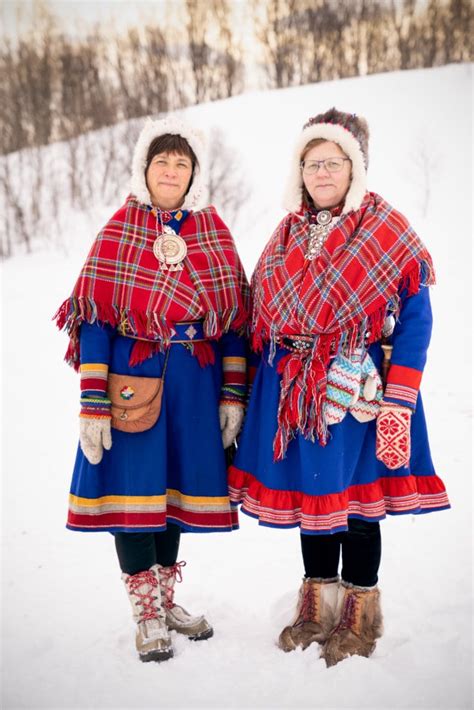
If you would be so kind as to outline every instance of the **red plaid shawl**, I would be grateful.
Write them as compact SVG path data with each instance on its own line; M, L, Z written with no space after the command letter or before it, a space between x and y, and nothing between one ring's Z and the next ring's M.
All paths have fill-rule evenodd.
M189 215L182 225L180 234L185 239L188 251L184 264L194 288L180 283L179 272L161 272L152 247L157 235L155 216L144 206L130 196L123 207L115 214L98 235L91 249L70 297L64 301L54 317L59 328L66 328L70 341L65 359L77 369L79 362L78 329L83 321L113 325L123 334L160 342L165 346L169 341L173 324L168 315L173 303L178 303L186 313L185 321L201 320L204 313L204 332L207 338L217 338L230 329L239 330L246 322L248 310L248 284L231 235L213 207Z
M327 439L327 428L322 412L327 370L332 355L339 351L349 354L356 348L379 340L387 311L398 313L400 289L406 287L409 295L417 293L421 285L434 284L434 272L430 255L405 218L376 193L367 193L360 209L343 216L329 235L319 259L312 261L305 260L309 231L308 221L300 215L290 214L282 220L260 258L252 279L253 308L251 329L254 350L260 351L266 341L271 343L271 354L284 335L306 334L316 336L314 346L306 353L291 353L279 362L279 371L283 373L278 418L278 429L274 444L275 460L283 457L289 441L297 432L314 441L316 437L323 446Z

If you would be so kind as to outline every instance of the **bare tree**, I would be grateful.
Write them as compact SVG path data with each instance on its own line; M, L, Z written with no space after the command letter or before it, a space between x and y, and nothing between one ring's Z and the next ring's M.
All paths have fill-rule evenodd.
M237 155L226 144L222 130L215 127L211 130L208 159L209 163L208 202L217 206L223 217L228 223L232 227L242 207L249 198L250 190L239 169L239 163Z

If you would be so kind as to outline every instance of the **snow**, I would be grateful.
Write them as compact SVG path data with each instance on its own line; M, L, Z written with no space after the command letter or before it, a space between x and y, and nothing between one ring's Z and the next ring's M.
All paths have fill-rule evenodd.
M391 517L382 523L384 551L380 576L386 629L371 660L355 657L327 670L316 647L284 655L274 643L282 626L290 619L302 573L298 531L259 528L255 521L241 514L241 529L231 534L183 535L180 558L188 561L176 599L194 613L205 612L215 627L214 639L196 644L174 634L175 659L162 664L142 664L136 659L131 611L121 581L112 538L109 534L78 534L65 530L67 495L77 439L78 376L62 362L67 338L50 323L53 312L70 290L94 234L111 210L97 209L94 215L71 214L66 252L54 240L32 255L14 257L3 266L3 449L2 708L18 708L436 708L447 710L472 707L471 604L471 415L468 382L471 349L470 330L471 168L468 149L471 141L471 65L457 65L434 69L372 76L271 92L254 93L190 109L186 114L202 128L218 125L239 155L252 195L233 233L249 274L278 220L291 147L304 120L331 105L367 116L371 129L369 184L408 216L432 252L439 282L433 293L435 329L423 386L433 457L450 495L452 510L430 515Z

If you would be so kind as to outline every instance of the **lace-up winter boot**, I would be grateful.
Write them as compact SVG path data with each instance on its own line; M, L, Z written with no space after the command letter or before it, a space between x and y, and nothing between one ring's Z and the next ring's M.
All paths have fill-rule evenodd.
M300 588L295 616L291 624L285 627L280 635L278 645L285 652L295 650L298 645L305 649L313 642L324 643L336 622L336 610L338 598L339 578L326 579L312 578L303 578L303 582Z
M170 567L164 567L157 565L162 592L163 604L166 616L166 623L169 629L188 636L189 639L198 641L207 639L213 636L213 629L203 615L199 616L193 616L181 606L174 603L175 582L182 582L182 568L187 564L183 560Z
M132 606L134 619L137 624L136 646L141 661L162 661L167 660L173 656L170 636L165 621L165 614L162 604L158 568L158 564L147 570L133 575L121 574Z
M382 636L383 630L383 621L380 602L380 592L377 587L369 588L358 587L343 583L340 588L343 595L341 616L337 626L333 629L322 650L321 657L325 659L327 666L332 666L352 655L357 655L368 657L373 653L376 645L376 640Z

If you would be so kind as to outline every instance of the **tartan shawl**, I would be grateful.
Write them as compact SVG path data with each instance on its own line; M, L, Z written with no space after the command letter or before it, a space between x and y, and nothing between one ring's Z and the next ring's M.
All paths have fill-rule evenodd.
M203 328L206 338L215 339L230 329L239 330L245 326L248 315L249 288L232 236L213 206L191 213L183 223L180 233L187 243L187 255L184 262L194 288L180 284L179 272L161 271L153 251L153 244L157 236L156 217L149 209L130 195L127 200L100 232L93 244L70 297L63 302L54 317L59 328L65 328L70 338L65 358L68 363L79 369L79 329L82 322L106 324L116 328L121 334L153 341L163 348L169 343L173 324L168 316L171 304L176 301L186 312L185 321L201 320L204 312Z
M367 192L359 209L342 216L328 236L319 258L312 261L304 259L309 237L309 221L304 215L292 213L286 216L278 226L260 258L252 278L252 344L254 350L261 351L265 343L270 343L270 364L277 346L285 335L315 335L312 348L303 353L293 352L279 360L278 369L282 376L278 416L278 428L274 443L275 461L283 458L289 441L299 432L312 441L317 438L321 445L326 445L328 432L322 409L325 394L327 370L332 357L339 352L349 355L357 348L366 347L380 338L385 317L390 312L398 315L400 290L406 289L408 296L417 293L420 287L433 284L435 279L431 257L422 242L404 217L377 194Z

